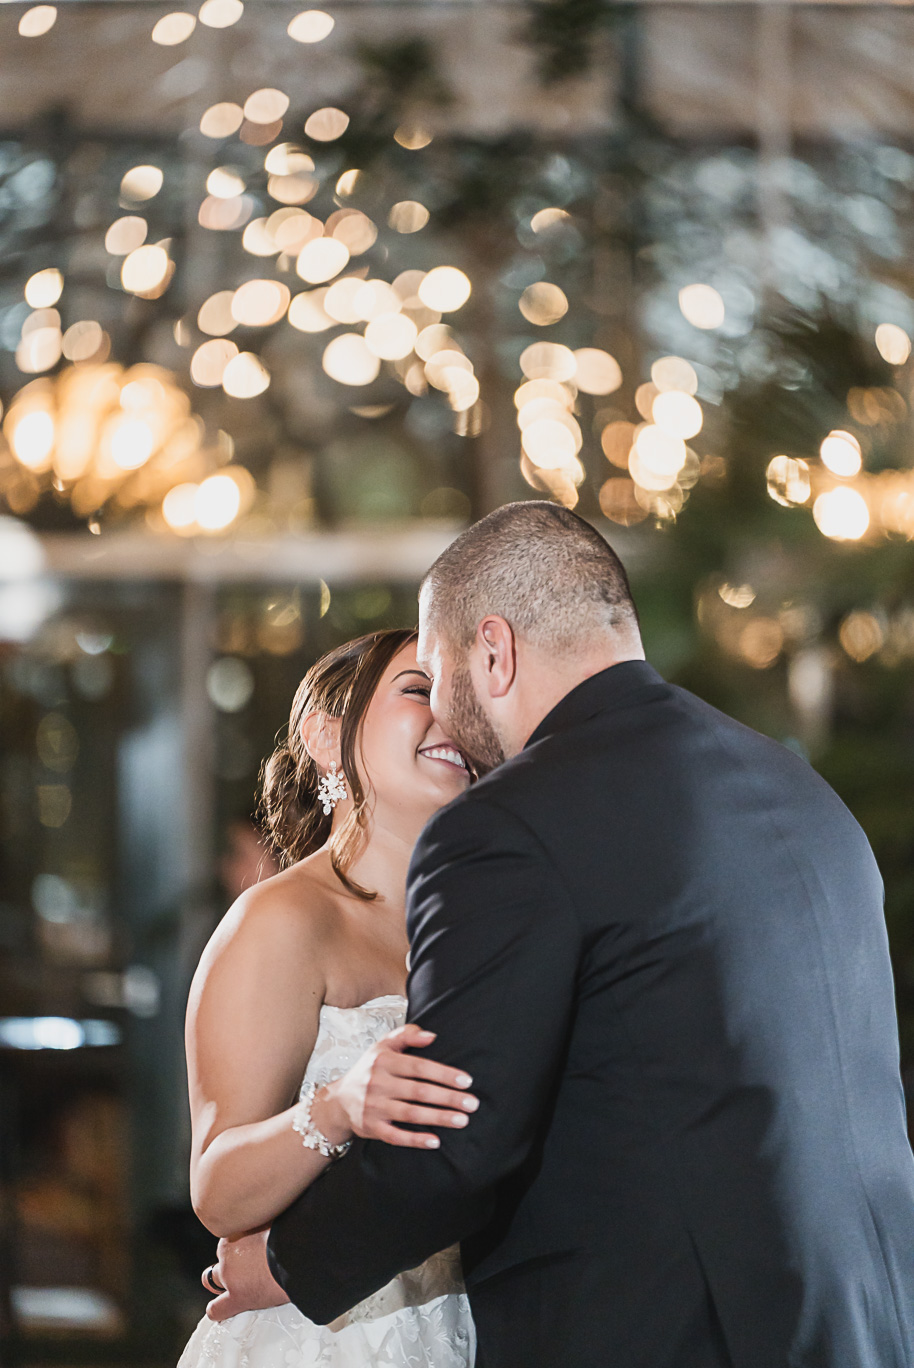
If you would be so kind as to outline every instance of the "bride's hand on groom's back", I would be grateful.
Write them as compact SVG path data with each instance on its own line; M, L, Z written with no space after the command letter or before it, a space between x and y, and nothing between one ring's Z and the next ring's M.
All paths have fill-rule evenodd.
M478 1109L478 1099L467 1091L473 1081L465 1072L407 1052L429 1047L436 1036L412 1023L391 1032L368 1050L347 1073L318 1092L311 1114L317 1127L325 1133L348 1133L402 1147L439 1148L440 1140L429 1128L455 1129L467 1126L470 1114ZM414 1131L403 1126L423 1128Z

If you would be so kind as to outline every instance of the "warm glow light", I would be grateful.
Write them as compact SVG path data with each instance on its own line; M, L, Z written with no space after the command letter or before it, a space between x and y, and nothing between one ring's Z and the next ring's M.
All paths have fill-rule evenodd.
M637 429L634 424L624 420L618 420L608 423L601 433L601 447L605 456L610 462L624 470L628 470L630 455Z
M332 141L340 137L347 129L350 121L348 114L335 107L324 107L312 113L306 121L304 127L305 134L314 140L324 142Z
M716 289L710 285L697 283L685 287L679 291L679 306L686 320L696 327L705 330L717 329L723 324L725 317L725 307L722 297Z
M327 315L338 322L349 325L362 321L362 315L357 303L358 298L365 285L361 278L349 276L337 281L326 290L323 302L323 308Z
M24 292L26 301L32 308L46 308L55 304L59 299L63 291L64 279L62 274L57 268L48 268L33 274L26 283Z
M532 423L524 429L522 436L522 445L525 453L534 466L545 469L554 469L569 468L575 460L576 454L574 435L561 423L550 418L543 418Z
M172 530L182 532L193 527L196 522L195 499L199 486L194 483L182 483L169 490L162 503L162 514L165 521Z
M358 210L344 209L337 212L328 219L326 226L327 235L344 244L352 256L359 255L367 251L377 239L378 231L373 221L365 214Z
M242 177L234 169L227 167L217 167L210 172L207 178L206 187L209 194L220 199L228 199L240 196L245 191L245 183Z
M160 18L152 30L152 40L160 45L171 46L179 44L187 39L193 31L196 25L196 17L188 12L174 12Z
M138 216L126 216L116 220L107 230L105 238L105 248L109 254L119 256L126 255L141 246L145 241L148 229L146 220Z
M231 290L222 290L210 296L201 307L197 316L197 325L200 331L213 337L225 336L234 329L238 321L233 315L232 308L235 292Z
M751 606L757 596L755 592L750 585L732 585L728 583L724 583L718 586L718 594L722 601L729 606L741 610Z
M368 324L365 333L365 341L370 350L379 358L387 360L403 359L411 353L417 337L417 328L410 318L398 313L387 313L377 317Z
M228 474L216 474L204 479L195 492L193 505L195 520L200 527L207 531L219 531L228 527L237 518L241 504L241 492L239 486Z
M548 282L537 282L524 289L518 304L520 312L527 321L536 326L547 326L556 322L566 314L569 306L567 298L562 290L557 286Z
M393 205L388 215L388 225L397 232L403 234L410 234L420 231L429 221L430 215L428 209L418 201L409 200L397 202Z
M595 348L582 348L575 351L576 369L574 380L579 390L594 395L606 395L618 389L622 383L622 372L619 364L613 356L603 350Z
M16 350L16 362L18 369L24 373L37 374L49 370L59 361L62 350L62 339L59 323L55 325L37 327L27 333L23 330L22 338Z
M208 196L202 203L198 212L198 221L202 227L214 231L229 231L239 228L248 221L253 208L253 201L245 195L224 199L220 199L215 196Z
M557 381L572 380L577 370L577 360L574 353L568 348L560 344L541 342L529 346L521 353L520 366L523 374L529 379L551 379Z
M268 180L268 192L270 196L285 205L299 205L311 200L318 189L318 181L309 175L271 175Z
M171 264L168 255L164 248L156 245L146 245L138 248L129 254L124 260L121 271L122 287L128 292L136 294L145 294L154 291L166 280Z
M41 36L49 31L55 24L57 17L57 8L52 5L37 5L22 13L17 30L21 36L30 37Z
M334 28L335 22L331 15L321 10L307 10L295 16L289 24L287 30L288 35L296 41L307 44L320 42L326 38Z
M839 640L846 653L854 660L861 663L877 653L884 644L885 634L882 624L872 613L858 610L848 614L841 623L839 630Z
M52 415L44 409L37 409L17 417L11 412L8 422L12 428L11 445L15 456L21 464L34 471L39 471L47 467L55 439L55 423Z
M480 390L479 381L475 375L461 368L450 368L444 373L447 381L447 392L450 405L455 412L464 413L473 407L479 398Z
M156 166L143 164L133 167L123 176L120 185L120 192L122 197L136 201L145 201L156 196L161 189L164 179L163 171Z
M270 385L270 374L258 356L250 352L241 352L230 360L226 366L222 378L222 387L228 395L238 398L252 398L264 392Z
M805 461L780 455L773 458L769 463L766 473L768 493L773 500L786 507L805 503L811 492L809 468Z
M324 331L333 326L335 320L325 310L323 306L327 291L323 289L304 291L293 297L288 308L288 322L299 331L313 334Z
M401 302L397 294L387 282L369 279L361 283L352 301L352 306L359 320L370 321L385 314L399 313L401 309Z
M654 362L651 369L651 379L658 392L678 391L695 396L698 388L698 378L693 366L686 360L677 356L665 356Z
M281 251L297 254L309 241L322 236L322 226L319 220L303 210L286 207L275 211L269 217L266 225L267 231Z
M538 211L532 216L531 227L535 233L543 232L556 225L568 221L570 216L564 209L549 207Z
M272 175L285 176L300 174L309 174L315 170L315 164L311 157L293 143L287 142L274 147L267 153L264 163L265 170Z
M349 249L336 239L322 238L308 242L299 254L296 264L296 272L305 281L315 284L323 283L331 279L344 269L350 258Z
M342 197L347 197L353 194L357 183L361 173L358 169L351 169L344 172L338 179L335 186L336 193Z
M431 132L421 125L413 124L404 124L395 129L394 138L399 145L408 150L419 150L430 144L432 137Z
M683 392L671 390L659 394L653 401L652 416L654 423L660 428L678 438L686 440L696 435L701 429L703 422L703 414L701 406L695 398Z
M212 106L205 111L200 122L200 132L209 138L220 139L231 136L240 128L244 118L244 113L239 105L229 102L223 102Z
M526 381L517 388L514 397L514 405L519 411L535 399L549 398L554 400L567 409L573 404L575 391L568 386L557 381L545 378Z
M859 540L868 529L870 520L869 512L865 499L855 490L848 487L839 487L819 495L813 505L813 516L820 531L827 537L837 540Z
M440 313L452 312L461 308L469 298L471 291L471 282L463 272L456 268L448 266L440 266L434 268L426 274L418 288L418 296L423 305Z
M268 257L275 254L280 250L280 246L274 239L267 227L267 219L259 218L250 221L244 230L242 237L242 243L244 250L255 256Z
M912 346L910 338L904 329L897 325L886 323L878 325L875 334L875 340L877 348L880 354L887 363L894 366L901 366L907 361L910 355Z
M352 386L364 386L374 381L380 371L380 359L370 350L362 335L354 333L344 333L331 340L324 351L322 361L323 368L330 377L340 383Z
M238 22L244 11L242 0L205 0L198 13L200 22L209 27L216 29L226 28Z
M64 357L74 362L84 362L97 355L103 344L106 336L99 323L93 320L81 320L71 325L63 335L62 350Z
M238 347L228 339L214 339L200 345L193 354L190 365L191 378L199 387L216 387L221 385L226 365L239 355Z
M820 448L820 456L824 465L835 475L842 478L851 478L860 472L862 465L862 455L859 441L851 434L842 430L833 430L823 441Z
M236 290L231 307L232 315L236 322L246 326L269 326L283 317L290 303L290 290L282 282L266 279L247 281Z
M468 373L472 373L473 367L470 361L463 353L451 348L447 348L432 355L426 363L425 368L425 375L429 382L439 389L447 391L453 382L451 372L456 369L462 369Z
M288 109L290 101L286 93L274 88L263 88L250 95L243 106L243 116L253 123L268 125L282 119Z
M645 425L637 434L629 462L629 469L636 483L644 489L660 492L670 489L676 482L678 474L685 464L687 455L686 447L682 440L653 425Z
M109 434L111 455L116 465L125 470L137 469L148 461L155 448L155 437L148 423L139 418L117 418Z

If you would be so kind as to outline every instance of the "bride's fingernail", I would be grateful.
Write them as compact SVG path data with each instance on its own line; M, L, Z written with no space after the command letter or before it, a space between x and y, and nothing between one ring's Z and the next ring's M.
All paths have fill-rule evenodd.
M478 1099L474 1097L468 1097L463 1100L462 1104L465 1110L468 1111L473 1112L478 1109L479 1103Z
M440 1140L436 1137L430 1137L425 1141L427 1148L436 1149L440 1147Z
M471 1076L467 1074L459 1074L456 1080L456 1086L463 1088L467 1088L471 1086L473 1080Z
M468 1123L468 1118L461 1114L453 1114L451 1118L451 1124L455 1127L465 1127Z

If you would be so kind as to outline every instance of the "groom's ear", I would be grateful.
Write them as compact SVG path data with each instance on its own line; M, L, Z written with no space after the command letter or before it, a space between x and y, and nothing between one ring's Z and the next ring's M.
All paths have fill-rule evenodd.
M516 653L516 642L513 630L505 619L496 615L489 615L480 622L477 629L476 647L485 688L491 697L502 697L509 691L515 679L517 662Z
M307 752L321 771L326 772L332 762L340 763L340 741L341 719L335 718L324 712L309 713L301 722L301 733L302 741Z

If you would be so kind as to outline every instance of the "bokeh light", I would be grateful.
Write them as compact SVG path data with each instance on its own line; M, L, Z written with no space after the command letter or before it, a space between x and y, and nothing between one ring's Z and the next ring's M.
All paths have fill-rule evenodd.
M288 35L295 41L306 44L321 42L332 32L335 22L331 15L321 10L308 10L300 13L292 19L287 28Z
M823 463L834 475L843 478L851 478L860 472L862 465L862 455L859 441L850 433L842 430L832 430L820 445L820 456Z
M804 504L809 498L811 491L809 465L801 459L778 455L769 462L766 472L767 490L770 497L776 502L786 507Z
M866 501L858 491L849 487L839 487L818 495L813 505L813 514L816 524L823 535L836 540L858 540L864 536L870 524L870 516Z
M28 37L38 37L47 33L55 24L57 17L57 8L52 5L38 5L30 8L23 13L19 20L18 31L21 36Z
M146 201L155 197L161 189L164 181L164 174L160 167L148 164L141 164L132 168L123 175L120 185L120 193L123 198L139 202Z
M244 112L240 106L231 102L221 102L210 107L205 111L200 120L200 132L211 139L222 139L233 135L242 125L244 118Z
M469 298L471 293L471 282L464 272L452 266L437 266L427 273L419 285L417 293L420 301L429 308L441 313L453 312L459 310Z
M679 291L679 303L683 316L695 327L704 330L713 330L719 328L725 320L725 309L724 302L719 292L713 286L697 283L685 287Z
M560 320L568 311L569 306L567 297L559 287L548 282L536 282L525 289L520 298L518 307L525 320L537 326L548 326Z
M335 107L330 106L319 109L311 114L305 122L304 129L305 135L316 141L329 142L338 139L347 129L350 121L348 115L343 111Z
M340 383L351 386L364 386L373 382L379 373L380 361L377 355L371 351L364 338L357 333L343 333L331 340L323 352L322 367L330 377Z
M196 16L186 12L173 12L158 19L152 31L152 40L156 43L163 46L174 46L186 40L196 28Z
M577 387L583 392L599 396L611 394L621 386L623 379L621 368L613 356L599 348L580 348L574 352L576 367L574 378Z
M275 88L262 88L250 95L243 106L243 114L245 118L256 124L269 125L282 119L289 107L290 100L287 94Z
M232 26L241 18L244 10L243 0L205 0L198 13L201 23L211 28L220 29Z
M308 283L319 284L330 280L346 267L350 258L349 249L336 239L322 238L313 240L305 245L299 254L296 263L296 273Z
M898 325L887 323L883 323L878 326L875 333L875 343L880 354L887 363L894 366L903 366L910 356L912 346L910 338L905 330Z
M33 308L38 309L50 307L59 300L63 290L64 280L61 271L55 268L47 268L34 274L27 280L24 290L26 302Z
M266 391L270 384L271 379L269 371L258 356L251 352L241 352L227 362L222 375L222 386L225 392L232 397L243 399L253 398Z

